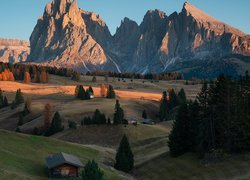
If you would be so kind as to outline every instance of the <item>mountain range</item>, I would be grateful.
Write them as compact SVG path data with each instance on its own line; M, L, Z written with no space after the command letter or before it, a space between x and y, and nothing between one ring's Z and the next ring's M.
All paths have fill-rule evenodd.
M182 72L185 77L191 77L212 78L221 73L236 76L246 70L250 70L250 36L237 29L226 24L208 15L191 4L186 2L179 13L175 12L168 16L163 12L159 10L149 10L140 25L128 18L124 18L113 36L111 34L105 22L96 13L85 11L79 8L76 0L54 0L46 5L43 16L39 18L30 38L30 43L20 43L24 41L14 41L15 46L14 50L11 42L9 47L5 40L0 40L0 60L12 62L25 62L39 63L52 66L72 68L80 72L101 70L105 71L147 73L151 72L156 73L175 71Z

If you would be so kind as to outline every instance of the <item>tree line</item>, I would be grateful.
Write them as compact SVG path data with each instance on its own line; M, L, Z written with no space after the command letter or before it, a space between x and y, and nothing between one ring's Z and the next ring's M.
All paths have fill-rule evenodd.
M155 80L182 80L184 79L182 74L178 72L174 72L158 73L150 73L146 74L132 73L125 72L123 73L114 72L100 71L95 71L93 72L87 72L86 75L89 76L98 76L122 78L140 79Z
M69 68L65 68L61 67L61 68L56 67L44 66L33 64L16 64L6 63L0 62L0 81L13 81L17 80L19 81L23 81L27 83L29 82L40 83L48 83L49 79L49 74L51 74L66 77L71 77L72 80L78 81L80 80L80 76L81 74Z
M4 63L0 62L0 81L13 81L17 80L18 81L22 81L26 83L32 82L37 83L48 83L49 81L49 73L47 72L45 67L35 65L21 64L16 64Z
M178 106L184 102L186 102L186 95L184 89L182 88L177 94L174 89L169 89L168 91L164 91L162 94L162 99L161 97L160 104L159 115L160 121L169 120L175 115L174 112Z
M201 156L218 151L229 153L238 153L248 151L250 150L250 110L249 112L250 104L250 79L247 71L244 76L242 76L237 80L222 75L218 77L216 81L204 83L195 101L185 101L181 104L174 122L173 128L169 138L169 142L170 154L175 157L183 154L187 152L195 152Z

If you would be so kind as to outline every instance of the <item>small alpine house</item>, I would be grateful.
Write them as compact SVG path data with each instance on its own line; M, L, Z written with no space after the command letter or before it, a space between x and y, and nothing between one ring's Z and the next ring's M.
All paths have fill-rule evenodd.
M75 156L61 152L56 154L50 155L46 158L46 162L48 171L49 177L59 177L57 178L64 177L78 177L80 173L80 169L84 167L81 161Z

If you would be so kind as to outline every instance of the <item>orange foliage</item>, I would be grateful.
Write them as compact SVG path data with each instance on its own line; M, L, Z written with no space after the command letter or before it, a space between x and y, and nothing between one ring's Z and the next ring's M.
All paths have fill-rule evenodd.
M9 81L15 81L15 80L14 76L12 72L10 72L9 79Z
M47 83L48 81L48 76L46 72L44 71L42 71L40 77L41 84L42 83Z
M0 72L0 80L3 81L14 81L15 79L13 74L12 71L11 73L9 69L5 69L1 74Z
M3 81L7 81L8 80L6 75L3 71L2 75L2 79Z
M24 82L26 83L30 83L31 82L31 78L29 72L26 71L24 74Z
M106 91L107 91L105 86L106 85L102 84L100 86L100 95L103 97L107 96L106 95Z

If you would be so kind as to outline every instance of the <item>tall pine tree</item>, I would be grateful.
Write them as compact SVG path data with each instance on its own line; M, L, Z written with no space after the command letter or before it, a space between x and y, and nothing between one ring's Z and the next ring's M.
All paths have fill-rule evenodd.
M85 180L103 180L104 173L102 172L98 166L98 165L93 159L92 161L88 161L88 162L84 168L82 175L82 179Z
M178 112L176 119L174 122L173 128L169 136L169 140L168 144L170 149L170 152L171 156L176 157L183 154L188 151L187 133L188 123L188 109L187 104L182 104L179 109Z
M160 103L160 109L159 114L161 122L162 121L167 119L168 110L168 106L167 93L165 90L162 95L162 97Z
M106 97L110 99L115 99L116 97L115 90L114 92L113 86L109 85L107 91L107 96Z
M86 94L86 93L82 85L80 85L79 88L78 94L77 98L83 100L85 100L86 96L85 98Z
M24 103L24 99L23 94L21 91L21 89L18 89L16 92L15 101L16 105L18 105Z
M128 139L126 135L124 135L120 143L116 156L116 161L114 167L118 170L125 171L123 172L128 172L132 170L134 166L134 156L131 149Z
M115 110L113 122L115 122L113 123L117 125L118 124L123 124L124 118L124 112L120 105L119 100L116 100Z

